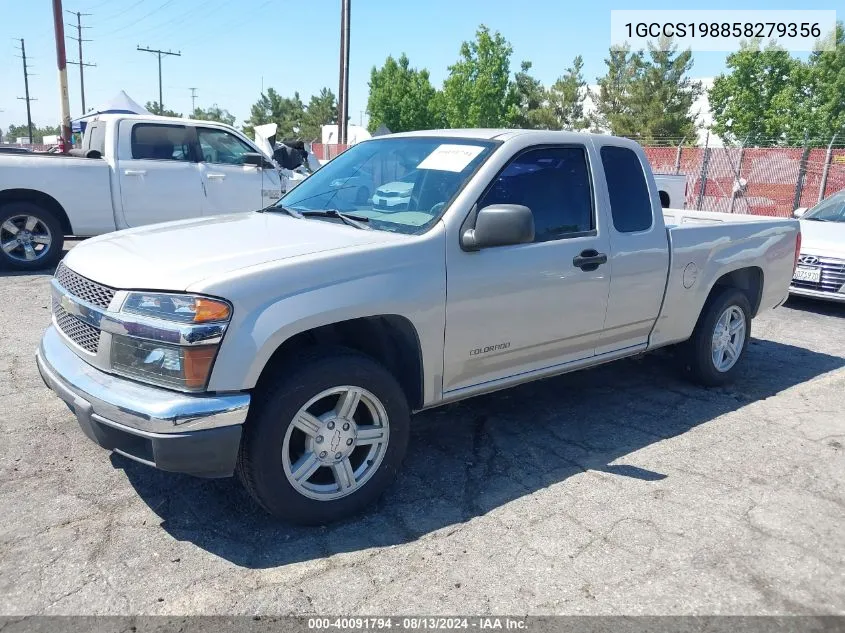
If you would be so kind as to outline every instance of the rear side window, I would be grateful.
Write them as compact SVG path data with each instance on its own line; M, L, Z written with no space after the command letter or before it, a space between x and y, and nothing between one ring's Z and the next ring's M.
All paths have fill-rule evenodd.
M99 152L101 156L105 156L105 123L95 122L88 125L84 136L85 141L84 146L84 150L95 150Z
M618 232L635 232L647 230L652 226L652 208L644 171L637 154L628 148L616 146L603 146L600 152L609 194L613 223Z
M133 159L143 159L189 161L191 160L186 126L174 125L148 124L140 123L133 126L131 134L131 150Z

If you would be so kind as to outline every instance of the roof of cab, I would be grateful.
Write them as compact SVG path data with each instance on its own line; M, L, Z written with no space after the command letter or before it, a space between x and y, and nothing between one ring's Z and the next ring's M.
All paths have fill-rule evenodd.
M540 143L569 142L583 142L589 139L597 139L601 143L606 142L611 139L627 143L636 144L635 141L605 134L601 134L555 130L540 130L493 128L473 128L469 129L449 129L423 130L398 133L377 138L404 137L437 137L507 141L516 137L530 136L536 138L536 142Z

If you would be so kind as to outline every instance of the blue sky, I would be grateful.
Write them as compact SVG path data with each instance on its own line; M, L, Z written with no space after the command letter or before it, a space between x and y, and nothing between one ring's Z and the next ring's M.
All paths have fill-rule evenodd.
M181 51L182 56L163 59L164 106L187 114L191 108L191 87L197 88L197 104L205 107L215 103L230 110L242 122L263 87L273 87L285 95L298 91L304 100L325 85L337 92L340 0L63 0L65 10L89 12L83 36L94 40L84 44L85 59L98 65L85 73L87 107L106 101L122 89L141 104L158 98L156 55L136 51L136 45ZM352 0L350 92L350 118L357 124L366 105L370 69L391 54L407 53L413 66L429 68L434 83L439 87L463 40L471 39L480 22L502 32L513 45L512 70L525 58L534 62L534 74L548 85L560 75L578 53L584 57L586 79L590 84L602 73L609 44L610 10L632 6L599 0L584 2L553 0L516 1L505 0ZM24 94L18 38L24 37L31 69L30 89L34 124L57 123L59 108L51 0L0 0L0 128L26 121L25 104L16 98ZM835 4L806 0L800 3L775 0L736 2L709 0L705 2L640 2L641 9L689 8L832 9ZM693 77L713 76L724 70L724 53L696 53ZM68 66L71 116L80 116L78 66ZM68 59L77 59L76 41L67 39ZM75 23L75 16L67 15L65 21ZM75 29L66 28L66 35L75 35Z

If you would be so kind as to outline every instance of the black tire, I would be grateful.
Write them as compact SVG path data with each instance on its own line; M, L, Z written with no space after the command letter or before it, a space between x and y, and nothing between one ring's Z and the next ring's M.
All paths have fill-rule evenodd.
M369 357L347 348L322 348L307 352L293 363L277 368L269 379L262 380L255 392L240 449L237 472L243 484L257 503L274 516L303 525L327 524L359 513L375 502L395 478L407 449L410 423L410 412L404 392L394 377L381 365ZM364 388L380 400L389 419L389 438L382 460L369 479L351 494L332 500L311 499L295 489L285 473L282 457L285 436L299 410L312 398L324 391L342 385L350 385Z
M736 288L727 288L720 291L716 290L708 300L704 307L691 337L688 341L678 347L678 357L682 371L692 381L705 386L718 386L731 382L741 370L751 333L751 307L746 294ZM745 335L738 359L727 371L720 371L714 363L712 355L713 336L718 320L733 305L741 310L745 319Z
M0 228L10 219L20 231L22 221L16 219L22 216L35 217L49 232L50 244L39 251L37 258L30 261L25 260L23 246L18 246L12 253L7 253L5 249L0 248L0 268L9 270L30 271L48 269L56 266L62 255L64 240L64 234L61 224L52 212L33 202L19 201L3 204L0 208ZM12 235L5 227L0 229L0 243L8 243Z

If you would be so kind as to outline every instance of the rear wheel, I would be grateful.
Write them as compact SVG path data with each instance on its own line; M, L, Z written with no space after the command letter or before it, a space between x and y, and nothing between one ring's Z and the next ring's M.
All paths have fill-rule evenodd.
M61 257L64 238L62 226L51 212L32 202L11 202L0 207L0 267L15 270L36 270L50 268L56 265Z
M712 297L705 306L691 338L679 348L679 353L682 369L694 381L707 386L717 386L732 381L740 369L750 337L751 319L751 308L747 296L742 292L734 288L727 288Z
M358 513L374 502L393 481L406 451L409 432L409 409L401 387L386 369L370 358L351 350L335 349L314 352L275 372L276 379L263 380L246 425L238 465L239 476L254 499L269 512L279 517L301 524L324 524Z

